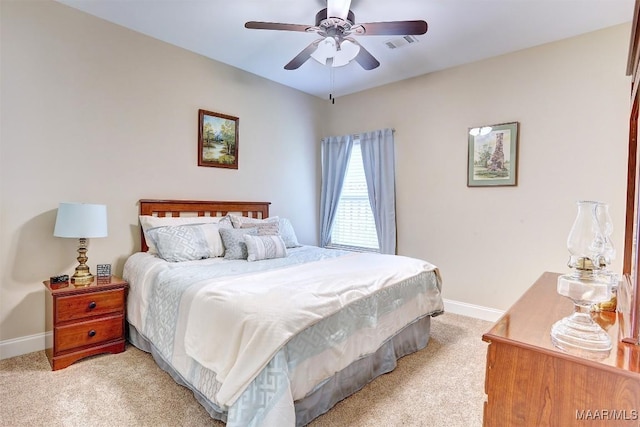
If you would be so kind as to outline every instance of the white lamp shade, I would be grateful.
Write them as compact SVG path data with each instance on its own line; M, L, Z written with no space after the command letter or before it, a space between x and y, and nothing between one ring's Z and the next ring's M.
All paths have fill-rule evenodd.
M54 231L54 236L58 237L75 238L94 238L107 236L107 210L106 205L78 203L60 203L58 209Z

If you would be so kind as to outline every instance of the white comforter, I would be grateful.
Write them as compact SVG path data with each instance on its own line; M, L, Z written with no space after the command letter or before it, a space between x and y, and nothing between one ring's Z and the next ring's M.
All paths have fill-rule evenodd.
M200 288L192 302L185 331L185 348L187 355L216 373L217 380L222 383L217 395L218 402L230 407L247 386L291 337L319 320L336 312L350 303L426 271L436 270L434 266L424 261L406 257L371 254L353 254L304 265L292 266L285 269L255 273L214 280Z

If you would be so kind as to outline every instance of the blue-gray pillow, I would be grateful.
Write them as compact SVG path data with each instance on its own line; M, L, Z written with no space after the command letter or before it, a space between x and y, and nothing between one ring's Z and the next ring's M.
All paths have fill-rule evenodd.
M219 230L225 249L225 253L224 258L229 260L242 259L247 259L248 255L246 243L244 242L243 235L257 235L258 231L257 228L241 228L237 229L231 228L221 228Z

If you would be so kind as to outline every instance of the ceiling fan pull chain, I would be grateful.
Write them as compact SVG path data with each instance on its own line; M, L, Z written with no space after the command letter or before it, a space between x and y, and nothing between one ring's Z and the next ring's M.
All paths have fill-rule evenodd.
M334 68L330 68L329 70L330 74L330 88L329 99L333 106L335 103L335 98L332 94L334 90L335 72Z

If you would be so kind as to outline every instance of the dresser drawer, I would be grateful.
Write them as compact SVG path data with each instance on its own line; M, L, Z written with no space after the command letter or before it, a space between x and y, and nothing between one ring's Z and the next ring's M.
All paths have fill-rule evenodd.
M118 289L106 291L60 297L56 299L56 315L55 324L72 320L93 316L123 311L125 296L125 289Z
M54 342L56 352L62 352L79 347L98 344L104 342L120 338L124 338L124 315L118 315L112 317L102 318L92 321L81 322L66 326L56 327L54 331Z

